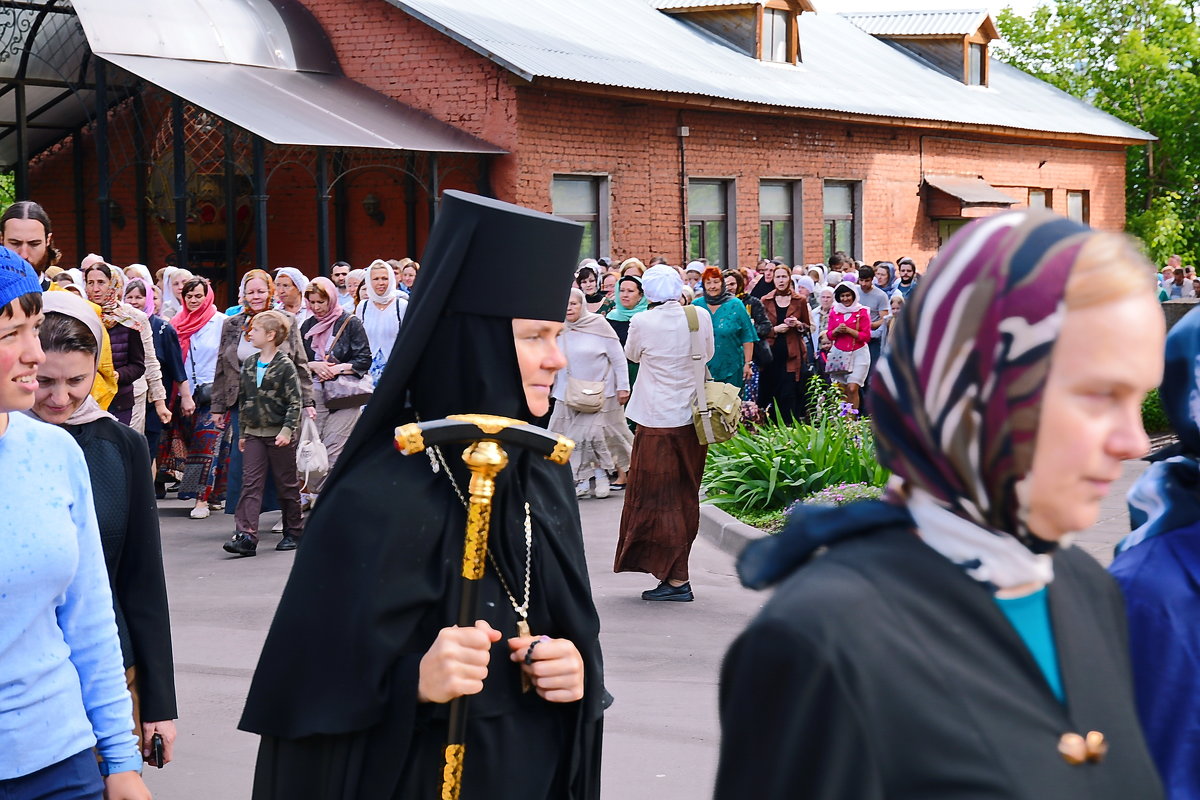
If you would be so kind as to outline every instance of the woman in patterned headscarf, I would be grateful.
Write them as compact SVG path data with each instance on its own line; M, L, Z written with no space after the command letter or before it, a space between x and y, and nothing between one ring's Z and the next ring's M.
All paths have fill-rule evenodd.
M881 462L894 473L888 497L837 508L808 507L792 516L784 533L748 548L738 563L744 584L757 588L783 581L758 619L735 642L725 662L721 702L724 734L716 798L1037 798L1162 798L1162 790L1139 727L1131 686L1121 593L1089 554L1070 545L1070 534L1095 524L1106 488L1121 474L1121 460L1143 456L1149 444L1139 418L1142 399L1161 377L1164 323L1150 292L1152 268L1122 236L1100 233L1046 212L1015 212L978 221L952 238L897 323L878 370L870 404Z

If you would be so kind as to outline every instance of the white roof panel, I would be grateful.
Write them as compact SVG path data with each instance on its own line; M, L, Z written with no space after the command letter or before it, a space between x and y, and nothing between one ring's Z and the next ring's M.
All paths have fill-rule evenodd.
M972 10L948 10L885 12L845 12L841 14L865 32L875 36L962 36L974 34L988 17L987 9Z

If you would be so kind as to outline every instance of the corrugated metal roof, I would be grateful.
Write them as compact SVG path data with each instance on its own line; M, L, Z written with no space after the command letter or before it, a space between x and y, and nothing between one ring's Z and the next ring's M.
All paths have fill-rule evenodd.
M737 52L701 29L655 9L648 0L607 0L603 3L580 0L387 0L394 5L529 81L540 76L605 86L715 98L789 108L1139 140L1155 138L1031 76L995 60L990 63L990 87L970 87L876 39L837 14L803 13L798 20L804 63L796 66L761 61Z
M986 9L965 10L878 12L844 12L840 14L865 32L874 36L932 36L945 35L962 36L975 34L990 14Z
M1005 194L982 179L977 177L934 175L926 175L923 180L932 187L956 198L969 205L1013 205L1017 200Z
M276 144L321 147L353 147L430 152L480 153L499 154L505 151L372 90L344 76L247 65L105 53L96 54L146 80Z
M72 0L92 53L127 71L276 144L288 145L497 154L505 151L343 76L324 30L298 0L161 0L152 4L133 0Z

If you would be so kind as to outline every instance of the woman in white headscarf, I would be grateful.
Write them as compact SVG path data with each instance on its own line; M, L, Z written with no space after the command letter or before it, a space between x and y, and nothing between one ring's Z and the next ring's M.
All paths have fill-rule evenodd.
M638 425L633 444L626 497L621 520L614 570L652 573L660 582L659 586L641 593L644 600L689 602L693 599L688 570L689 551L698 531L699 515L698 491L708 448L700 444L691 418L696 392L693 350L707 363L715 353L712 315L687 310L678 302L685 286L676 269L661 265L650 268L641 281L650 308L631 320L625 351L627 359L641 365L625 415ZM694 314L697 330L690 332L688 314Z
M359 303L356 312L366 330L372 353L372 362L369 374L377 383L390 356L409 303L397 290L395 274L388 263L377 259L370 264L366 271L366 283L368 287L368 299Z
M305 302L305 295L310 281L299 269L292 267L281 267L276 270L275 285L276 302L275 307L292 315L295 319L298 326L311 317L311 313L308 309Z
M622 408L629 398L630 390L628 371L619 338L607 320L599 314L587 311L586 297L581 289L571 289L566 316L566 326L560 337L560 346L567 359L567 368L558 373L551 395L556 402L548 428L575 441L576 446L571 458L578 497L606 497L610 494L609 471L617 471L617 484L624 487L633 441ZM587 398L594 398L595 408L590 406Z
M188 270L176 267L167 267L163 273L160 291L163 299L160 315L165 319L169 319L183 309L181 291L183 283L194 276Z

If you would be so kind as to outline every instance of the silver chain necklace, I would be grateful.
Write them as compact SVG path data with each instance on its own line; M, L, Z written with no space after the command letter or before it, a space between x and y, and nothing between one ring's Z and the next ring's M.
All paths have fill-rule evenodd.
M487 551L487 557L503 588L518 619L517 629L519 636L525 637L532 636L528 621L528 613L531 597L531 576L532 530L530 505L527 501L524 505L525 516L524 527L525 548L526 547L523 602L519 605L489 547ZM440 447L432 445L429 449L433 471L438 472L438 465L445 472L455 493L465 508L469 511L469 504L446 462Z

